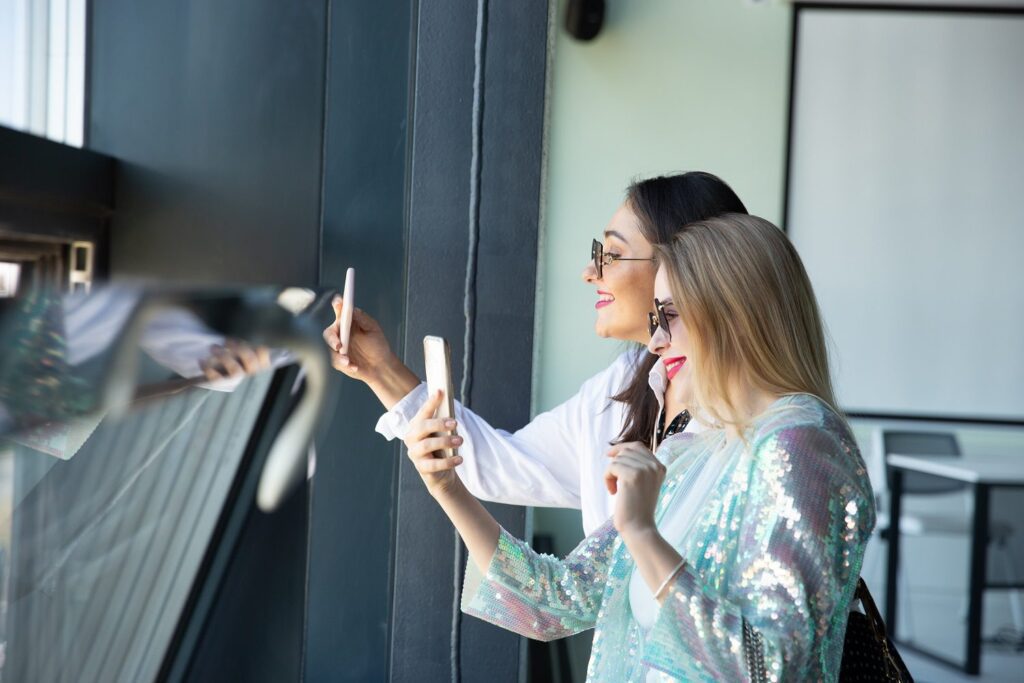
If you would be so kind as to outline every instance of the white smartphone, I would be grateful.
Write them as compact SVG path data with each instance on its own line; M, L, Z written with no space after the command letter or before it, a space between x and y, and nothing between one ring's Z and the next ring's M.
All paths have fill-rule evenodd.
M345 354L349 354L349 346L354 306L354 285L355 273L354 268L348 268L346 274L343 296L344 301L339 319L339 337L341 345L341 352Z
M444 393L442 402L435 415L438 418L455 418L449 344L444 338L436 336L425 336L423 341L427 386L430 397L440 390ZM454 457L457 453L458 448L447 448L442 450L445 457ZM455 430L449 430L437 434L437 436L452 434Z

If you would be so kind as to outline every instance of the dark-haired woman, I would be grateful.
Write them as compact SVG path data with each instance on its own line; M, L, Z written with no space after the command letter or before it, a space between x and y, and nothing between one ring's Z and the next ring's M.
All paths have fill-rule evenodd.
M678 359L661 359L643 349L650 339L648 320L656 270L654 245L667 243L685 224L729 213L747 213L741 201L727 184L710 173L693 172L638 181L628 188L625 200L609 221L601 241L596 241L581 277L597 291L595 332L600 336L639 344L621 355L607 368L586 381L574 396L512 434L495 428L466 408L456 406L457 436L443 437L443 444L426 436L451 429L448 425L416 415L427 400L426 387L391 350L377 322L360 310L355 312L349 349L339 349L337 325L330 325L324 332L336 369L369 385L388 412L379 420L376 430L389 439L403 438L413 457L453 444L464 459L457 471L471 493L479 499L510 504L582 509L584 531L589 534L611 516L614 504L604 482L609 444L616 442L659 442L669 435L698 427L685 410L679 392L668 391L680 366Z

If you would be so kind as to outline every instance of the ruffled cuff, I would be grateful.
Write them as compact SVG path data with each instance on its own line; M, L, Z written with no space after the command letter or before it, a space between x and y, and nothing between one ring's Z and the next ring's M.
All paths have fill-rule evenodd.
M541 564L556 559L537 555L527 544L501 529L497 547L486 572L481 573L471 559L467 564L461 600L461 609L465 613L529 638L545 641L556 639L593 627L593 620L584 614L574 614L572 609L566 610L561 600L572 600L555 590Z
M425 402L427 397L427 388L425 382L419 384L388 411L381 416L376 424L375 431L390 441L396 438L404 439L408 431L410 422Z
M517 608L523 601L519 594L524 588L537 582L528 560L529 548L501 527L497 546L486 572L482 573L471 558L467 564L461 600L461 608L463 612L510 630L522 632L525 627L532 627L532 618L524 621L523 610Z

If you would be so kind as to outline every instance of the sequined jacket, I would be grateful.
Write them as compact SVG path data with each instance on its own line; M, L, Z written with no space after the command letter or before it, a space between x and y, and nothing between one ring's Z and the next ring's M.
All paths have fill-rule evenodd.
M463 611L534 639L551 640L596 627L587 680L612 682L657 680L746 681L762 667L765 679L776 681L836 680L848 614L865 547L874 524L873 497L866 469L846 424L816 397L797 395L781 398L746 431L745 439L727 443L722 432L678 436L666 441L656 454L669 467L656 510L656 522L673 503L673 491L689 465L707 449L727 449L728 462L686 538L666 538L687 561L669 587L654 624L645 634L631 614L628 583L636 566L610 519L564 559L538 554L502 529L496 552L484 574L469 563L462 599Z

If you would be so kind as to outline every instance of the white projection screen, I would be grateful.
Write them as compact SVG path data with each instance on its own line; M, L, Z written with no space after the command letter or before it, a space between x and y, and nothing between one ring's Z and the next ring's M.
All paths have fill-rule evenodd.
M1024 424L1024 12L988 13L805 7L797 10L785 227L804 260L817 293L830 335L840 404L854 415L990 420Z

